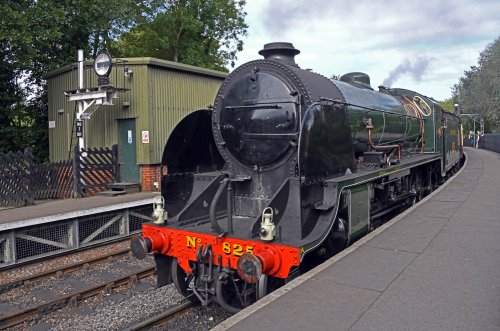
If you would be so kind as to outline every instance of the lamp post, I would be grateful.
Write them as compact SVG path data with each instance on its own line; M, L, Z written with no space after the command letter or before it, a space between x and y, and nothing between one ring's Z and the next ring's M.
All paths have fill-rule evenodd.
M476 124L477 118L479 118L480 130L481 134L482 133L484 132L484 119L482 114L477 114L471 113L473 114L466 113L458 115L461 116L465 116L471 118L473 122L474 146L474 148L477 142L476 131Z

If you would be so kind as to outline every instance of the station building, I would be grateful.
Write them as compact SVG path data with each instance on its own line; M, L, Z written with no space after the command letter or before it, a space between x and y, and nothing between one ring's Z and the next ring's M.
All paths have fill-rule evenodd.
M189 113L212 105L219 87L227 75L226 73L154 58L146 57L113 60L113 66L109 79L111 84L120 90L112 101L112 105L90 105L85 112L83 119L83 136L85 148L110 148L117 143L120 168L121 182L140 183L142 191L151 191L156 189L154 183L160 183L161 162L163 150L168 137L178 122ZM65 91L77 90L78 84L78 74L77 65L71 64L47 73L45 77L48 88L49 156L51 163L72 158L72 151L77 142L75 124L75 116L78 102L68 100ZM91 90L98 86L97 79L93 66L93 61L86 61L84 68L84 86Z

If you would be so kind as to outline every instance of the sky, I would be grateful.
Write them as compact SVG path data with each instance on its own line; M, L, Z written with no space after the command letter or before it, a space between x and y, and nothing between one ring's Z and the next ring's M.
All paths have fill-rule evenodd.
M376 89L379 85L411 89L441 101L452 97L452 88L470 67L477 64L480 52L490 43L500 36L500 0L355 0L248 0L245 8L249 34L243 38L244 50L238 54L237 66L249 61L262 58L258 53L265 43L278 41L291 43L302 52L294 58L301 68L310 69L327 77L358 71L367 73L370 77L372 87Z

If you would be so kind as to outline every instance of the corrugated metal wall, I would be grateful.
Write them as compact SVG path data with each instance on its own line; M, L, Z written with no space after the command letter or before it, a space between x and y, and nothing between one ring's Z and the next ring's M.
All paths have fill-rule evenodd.
M55 121L55 128L49 128L49 156L51 161L57 161L69 158L70 146L74 146L77 142L75 138L71 139L74 122L74 115L77 106L75 102L69 102L63 92L77 89L77 71L69 66L67 69L47 78L49 95L48 113L50 121ZM139 84L132 89L132 84L129 79L123 80L119 73L123 74L123 65L114 66L110 79L111 83L118 87L128 88L132 90L118 94L118 99L113 100L113 106L90 106L87 112L92 112L90 119L84 121L84 139L86 147L110 147L118 142L118 127L115 119L126 117L137 117L140 107L123 107L123 101L132 101L134 93L147 89ZM97 78L91 65L87 65L85 69L85 87L97 87ZM145 75L147 71L146 65L138 70L138 76Z
M53 77L47 79L48 93L48 105L49 135L49 157L51 161L60 161L68 158L68 141L71 130L71 126L69 133L67 129L68 123L72 123L75 106L75 102L68 102L66 97L64 96L63 91L74 89L77 83L76 77L76 72L69 68L68 70ZM51 128L50 124L51 122L56 126Z
M115 64L110 77L111 83L118 87L130 89L129 91L118 93L118 99L113 100L113 106L91 106L86 112L93 112L89 120L85 120L84 138L86 147L110 147L119 142L118 119L136 118L136 130L137 164L156 164L161 162L162 152L168 136L175 126L184 116L193 111L213 104L216 93L226 74L151 58L131 58ZM49 128L49 155L51 162L69 158L69 147L77 143L75 138L71 138L76 102L69 102L63 92L77 89L77 67L67 66L46 75L49 94L49 120L56 124L54 128ZM91 64L87 64L85 71L85 87L97 87L97 78ZM142 144L141 131L149 131L150 144ZM125 78L124 71L125 66L132 70L133 75ZM126 107L123 102L131 104Z
M150 163L157 163L161 162L162 152L168 137L178 122L189 113L213 105L217 91L221 82L206 76L201 76L173 70L166 72L163 68L157 67L150 67L150 80L152 95L150 129L150 138L152 143Z

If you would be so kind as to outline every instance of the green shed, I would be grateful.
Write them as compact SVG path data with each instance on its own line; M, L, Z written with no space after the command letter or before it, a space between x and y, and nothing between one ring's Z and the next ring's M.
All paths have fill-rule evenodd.
M198 109L205 108L213 104L217 92L227 73L201 68L149 57L113 60L113 68L109 77L112 85L123 90L112 101L113 105L90 105L86 111L83 123L83 136L86 148L103 148L118 144L119 152L121 181L140 182L143 191L155 190L155 184L160 182L161 161L164 146L169 135L178 122L186 115ZM71 64L50 72L45 76L48 88L49 152L50 161L55 162L71 158L72 150L77 143L75 124L75 117L77 102L69 101L64 92L78 89L78 74L77 65ZM92 61L86 61L84 69L84 86L88 88L97 87L97 77L94 71Z

